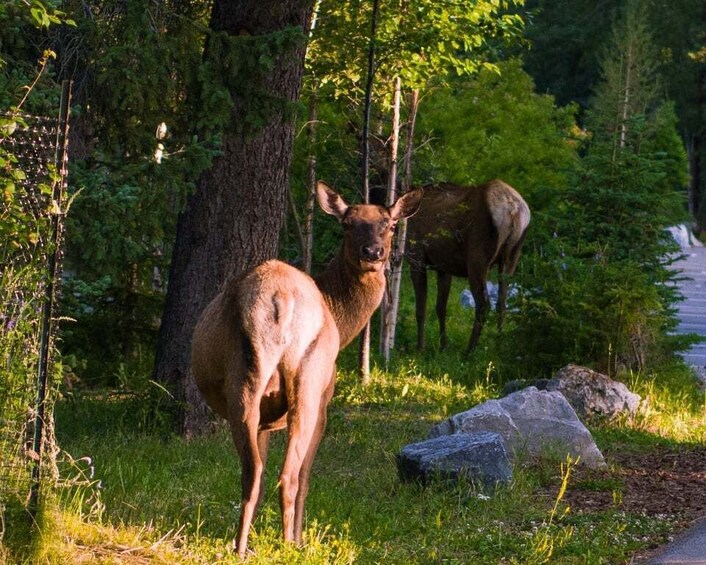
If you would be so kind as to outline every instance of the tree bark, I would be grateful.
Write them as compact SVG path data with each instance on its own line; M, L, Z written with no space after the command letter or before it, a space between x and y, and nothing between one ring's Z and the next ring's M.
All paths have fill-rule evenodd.
M395 300L400 298L393 295L391 282L397 269L402 267L395 264L395 257L391 256L386 271L388 286L381 308L380 350L386 366L389 362L391 353L394 344L391 338L396 320L392 317L395 310ZM399 137L401 86L401 79L396 77L394 83L393 108L392 124L390 140L390 162L386 202L387 207L392 205L397 197L396 191Z
M192 331L202 311L230 277L277 255L279 234L285 212L294 132L294 115L283 107L271 108L262 127L255 133L232 127L227 128L222 137L221 153L198 180L196 190L188 199L184 211L180 214L156 356L155 380L164 384L174 397L175 423L183 434L190 436L205 431L211 416L194 383L190 367ZM248 92L265 92L287 102L295 102L299 96L304 62L305 44L314 0L293 0L275 3L256 0L215 0L212 10L210 27L213 32L224 32L231 36L263 36L293 27L302 28L302 40L291 51L278 54L271 68L263 68L244 77L254 88ZM246 123L249 106L258 100L234 98L230 126Z

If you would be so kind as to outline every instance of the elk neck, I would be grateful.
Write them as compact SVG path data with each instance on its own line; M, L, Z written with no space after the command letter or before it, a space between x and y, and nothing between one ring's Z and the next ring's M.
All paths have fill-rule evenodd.
M376 271L361 271L346 261L340 251L332 260L324 272L314 278L316 283L326 302L339 330L340 340L340 350L349 344L363 328L379 305L382 299L386 283L383 269Z

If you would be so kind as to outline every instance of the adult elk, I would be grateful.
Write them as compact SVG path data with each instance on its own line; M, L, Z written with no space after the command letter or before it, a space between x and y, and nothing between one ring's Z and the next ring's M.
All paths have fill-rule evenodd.
M445 183L435 186L425 186L419 213L409 221L407 255L415 294L418 350L423 350L427 287L427 268L437 272L437 303L436 308L440 330L440 343L442 350L446 345L446 310L452 277L467 277L475 303L474 323L467 349L469 353L476 347L490 307L487 285L490 268L497 266L499 277L499 290L497 303L498 329L502 328L507 292L507 276L514 274L530 219L529 207L517 191L501 180L494 180L480 186L461 186Z
M288 442L279 482L280 501L284 539L301 544L303 508L308 489L311 466L325 426L327 406L333 394L336 356L362 329L381 302L385 285L384 266L390 251L393 231L398 220L416 212L421 198L421 190L410 191L389 208L367 204L350 206L324 182L317 184L317 197L322 210L338 218L344 229L343 246L324 272L314 280L294 267L276 260L268 261L229 281L222 292L206 307L195 328L192 347L192 371L199 389L211 409L227 420L242 467L242 505L236 547L241 558L246 553L248 533L264 491L264 473L271 431L288 428Z

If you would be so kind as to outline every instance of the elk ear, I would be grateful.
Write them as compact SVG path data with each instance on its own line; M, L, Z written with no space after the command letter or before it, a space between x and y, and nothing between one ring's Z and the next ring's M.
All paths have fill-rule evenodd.
M320 206L325 213L336 216L340 221L348 210L348 206L341 196L323 181L317 181L316 191L317 197Z
M421 187L408 192L399 198L389 209L391 216L394 221L414 215L418 210L420 206L423 193Z

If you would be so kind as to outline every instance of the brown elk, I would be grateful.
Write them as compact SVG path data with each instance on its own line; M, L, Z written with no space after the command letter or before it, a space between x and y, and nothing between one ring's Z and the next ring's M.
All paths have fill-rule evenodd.
M317 197L322 210L338 218L344 229L343 245L324 272L314 280L294 267L276 260L268 261L228 282L222 292L206 307L195 328L192 347L192 371L199 389L211 409L227 420L242 467L242 505L236 547L240 557L245 555L249 530L263 495L265 468L270 431L288 428L288 442L279 482L280 501L284 540L301 543L303 508L308 489L311 466L325 426L327 406L333 394L336 356L360 332L382 300L385 285L384 266L390 252L393 231L398 220L415 213L421 199L421 190L410 191L389 208L367 204L350 206L324 182L317 184Z
M440 331L440 345L443 350L447 346L446 325L446 310L452 277L467 277L475 304L474 324L467 349L469 353L477 346L490 306L487 283L491 267L497 266L499 277L499 288L497 304L498 328L502 328L507 292L507 276L514 274L530 219L529 207L517 191L501 180L494 180L480 186L461 186L445 183L435 186L425 186L423 199L418 214L409 221L407 255L415 294L418 350L423 350L427 287L427 268L437 272L437 300L436 309Z

